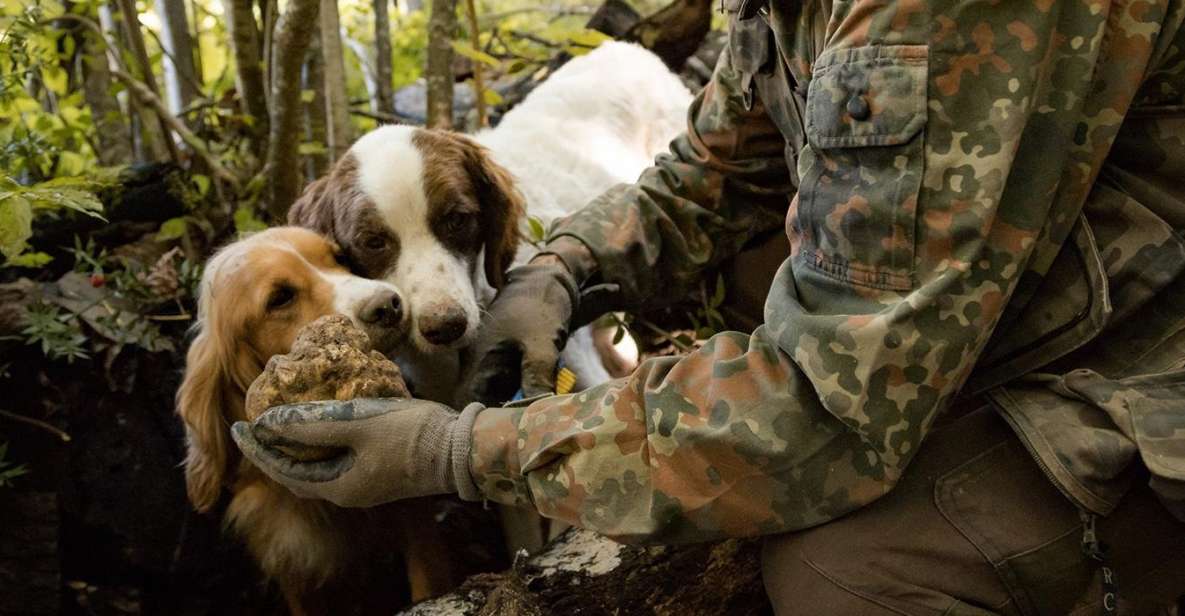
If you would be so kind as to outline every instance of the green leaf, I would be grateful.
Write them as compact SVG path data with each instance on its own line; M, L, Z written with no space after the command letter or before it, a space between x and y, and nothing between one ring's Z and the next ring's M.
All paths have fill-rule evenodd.
M494 106L501 104L503 102L503 98L497 91L490 89L483 89L483 99L487 105Z
M242 206L235 210L233 217L236 231L241 234L256 232L267 229L267 225L257 217L252 209L246 206Z
M451 44L454 51L460 55L475 61L497 68L500 64L498 60L492 56L475 48L466 42L454 41Z
M8 260L5 266L10 267L37 268L43 267L52 262L53 258L49 254L42 252L26 252L18 255Z
M574 55L582 55L595 48L601 44L613 38L601 32L590 29L583 29L569 36L565 50Z
M716 282L715 290L709 305L712 308L717 308L724 302L726 290L723 275L718 275Z
M542 222L538 217L527 215L527 221L532 242L543 242L546 238L546 232Z
M8 197L0 201L0 252L6 259L10 259L20 254L24 250L27 240L32 236L32 222L33 218L32 207L28 199L18 194L10 193Z
M306 142L300 144L298 147L298 153L303 156L319 155L324 154L328 151L325 145L319 142Z
M200 197L208 194L211 186L211 181L208 176L201 174L195 174L191 178Z
M73 176L81 174L84 170L86 165L85 159L79 153L68 151L62 151L59 157L57 169L57 174L65 176Z
M623 325L618 325L612 343L614 345L619 344L623 340L626 333L626 329Z
M180 238L185 235L188 224L186 217L176 217L165 221L161 226L155 238L159 241L168 241Z
M305 104L311 103L314 100L316 92L311 89L305 89L301 91L300 98L301 102Z
M63 95L67 94L68 84L68 74L59 65L53 64L43 65L41 69L42 79L47 88L56 94Z

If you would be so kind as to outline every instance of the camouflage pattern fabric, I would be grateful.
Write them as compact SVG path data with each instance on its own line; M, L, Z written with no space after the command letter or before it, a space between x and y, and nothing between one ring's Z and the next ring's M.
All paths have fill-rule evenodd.
M690 112L689 131L633 185L620 187L554 227L552 237L572 237L586 244L596 260L589 284L616 284L620 308L674 295L753 236L784 220L793 255L780 268L767 300L764 325L751 334L721 333L688 357L649 359L633 376L574 395L540 398L514 407L485 409L476 419L471 466L478 487L491 501L533 505L545 515L629 541L686 542L800 529L829 521L887 494L902 476L935 419L959 395L985 394L1019 433L1046 473L1077 506L1105 515L1122 496L1137 456L1153 474L1153 487L1181 516L1185 509L1185 292L1185 185L1185 10L1180 2L1027 1L1005 2L726 2L732 19L729 48Z

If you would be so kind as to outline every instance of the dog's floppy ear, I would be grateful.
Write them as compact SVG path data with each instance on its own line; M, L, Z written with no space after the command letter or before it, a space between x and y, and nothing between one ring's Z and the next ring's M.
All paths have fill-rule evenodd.
M287 223L316 231L328 237L334 237L335 223L335 213L333 205L333 194L330 188L330 174L311 183L302 194L290 208L287 215Z
M229 436L230 418L241 414L242 400L245 394L239 391L233 379L231 359L219 345L216 332L202 331L195 339L188 352L184 379L176 397L177 413L185 423L187 438L187 452L185 470L188 497L197 511L206 512L217 503L228 468L237 457L237 449L231 444Z
M485 234L484 255L484 268L487 281L494 289L499 289L504 285L506 273L512 263L520 243L519 224L525 213L525 200L516 188L513 177L507 170L493 161L486 149L467 138L462 138L466 145L468 170L473 179L482 210L481 215Z

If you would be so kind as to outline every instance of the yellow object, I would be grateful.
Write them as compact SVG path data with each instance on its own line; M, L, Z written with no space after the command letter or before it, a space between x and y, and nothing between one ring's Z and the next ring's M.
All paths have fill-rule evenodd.
M576 382L576 376L574 372L566 367L562 367L557 372L555 386L555 390L556 394L566 394L571 393L575 386Z

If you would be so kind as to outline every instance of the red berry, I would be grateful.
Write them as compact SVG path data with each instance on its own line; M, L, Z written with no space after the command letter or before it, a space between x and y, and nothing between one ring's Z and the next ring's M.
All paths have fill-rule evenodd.
M99 273L95 273L90 276L89 281L92 287L96 288L100 288L106 285L106 280L104 275Z

